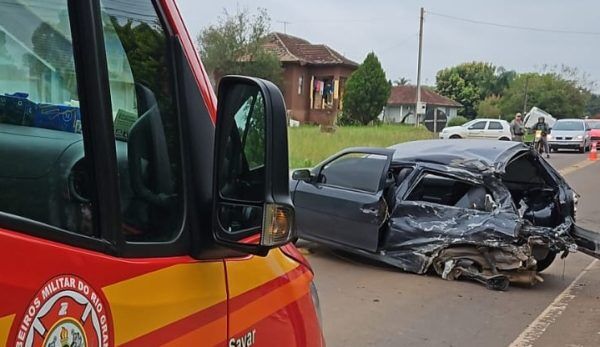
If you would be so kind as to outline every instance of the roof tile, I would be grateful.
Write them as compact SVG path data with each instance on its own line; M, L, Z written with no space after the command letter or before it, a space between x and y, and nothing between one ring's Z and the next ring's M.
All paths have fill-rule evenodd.
M282 62L298 62L308 64L320 65L329 64L341 64L345 65L358 66L357 63L345 57L341 54L324 44L311 44L309 41L290 35L274 32L269 35L264 46L267 50L271 51L277 55Z
M392 87L389 99L388 100L388 105L400 105L415 104L417 97L417 88L413 85L406 85L404 86L396 86ZM431 105L455 107L461 107L462 104L436 93L431 89L423 87L421 90L421 101Z

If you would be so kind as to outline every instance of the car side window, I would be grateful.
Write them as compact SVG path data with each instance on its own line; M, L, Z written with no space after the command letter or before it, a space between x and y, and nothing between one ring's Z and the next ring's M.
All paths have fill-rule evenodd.
M338 187L369 192L377 192L380 188L383 172L388 160L386 156L380 155L360 153L348 153L326 164L321 171L318 179L320 183Z
M425 173L411 190L406 199L408 201L418 201L438 204L468 209L485 210L486 206L486 196L488 193L485 187L473 184L453 178L432 173Z
M500 122L494 121L490 121L488 127L489 130L502 130L503 128L502 124Z
M471 130L481 130L485 129L486 123L488 122L484 121L480 121L475 123L468 128Z
M181 155L178 114L175 100L173 72L167 45L167 34L159 18L151 0L136 0L129 3L127 10L123 10L123 2L116 0L101 0L103 27L109 75L114 133L116 144L116 154L120 180L120 198L123 225L122 230L128 241L152 242L172 240L180 231L183 220L183 205Z
M81 123L82 116L80 109L67 0L44 1L38 0L5 0L0 3L0 106L0 189L0 211L84 235L95 236L92 220L92 190L94 186L87 173Z

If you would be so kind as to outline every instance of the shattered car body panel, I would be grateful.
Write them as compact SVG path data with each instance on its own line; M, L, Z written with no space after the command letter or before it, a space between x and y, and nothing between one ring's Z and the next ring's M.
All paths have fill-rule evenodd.
M413 142L390 147L393 157L387 171L379 173L375 169L368 174L355 169L361 165L360 158L351 162L343 159L348 151L339 153L311 171L311 180L291 182L297 214L298 233L301 237L382 261L410 272L421 274L433 271L445 279L467 278L481 282L491 289L505 290L512 283L535 284L543 280L537 271L549 266L556 254L562 252L564 256L578 247L594 257L600 255L600 234L579 228L574 224L575 194L558 172L527 146L514 142L494 142L470 140L431 140ZM355 210L349 206L346 186L328 187L327 180L340 181L335 175L348 175L361 182L369 180L380 183L378 192L363 192L350 188L358 201L369 201L370 223L341 223L341 218L357 221L364 218L365 211L360 202ZM363 158L369 158L374 153L372 149L354 149L352 153L364 153ZM331 199L323 204L323 191ZM379 207L374 207L373 198L378 199ZM345 167L336 172L332 167ZM369 243L355 242L361 239Z

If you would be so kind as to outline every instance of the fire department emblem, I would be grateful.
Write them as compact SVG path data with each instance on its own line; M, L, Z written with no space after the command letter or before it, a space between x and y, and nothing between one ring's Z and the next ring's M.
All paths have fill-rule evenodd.
M106 305L97 292L79 277L71 275L61 275L47 282L36 295L28 307L19 327L16 338L16 347L103 347L111 345L109 333L109 317Z

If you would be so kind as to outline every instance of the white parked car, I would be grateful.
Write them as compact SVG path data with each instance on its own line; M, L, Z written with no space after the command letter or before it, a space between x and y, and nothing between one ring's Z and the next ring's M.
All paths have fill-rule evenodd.
M508 122L504 120L494 119L474 119L460 126L445 127L438 136L442 139L458 139L462 138L475 139L491 139L504 140L508 141L512 140L512 135L510 131L510 126Z

